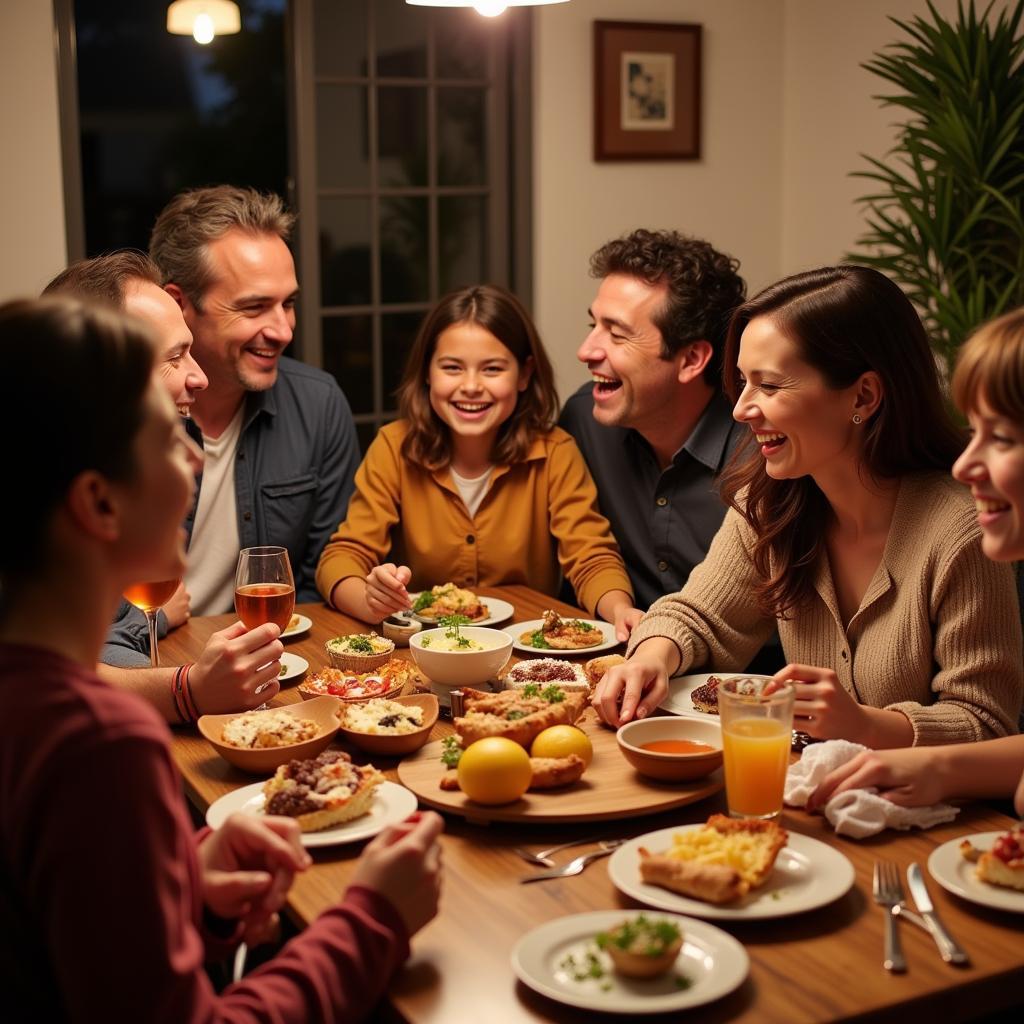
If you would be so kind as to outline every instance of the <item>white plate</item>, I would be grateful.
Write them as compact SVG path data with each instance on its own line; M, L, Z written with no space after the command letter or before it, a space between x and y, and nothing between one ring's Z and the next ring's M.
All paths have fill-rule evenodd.
M296 617L298 621L293 625L289 625L289 627L280 634L280 639L288 638L302 634L309 630L313 624L310 618L299 613Z
M990 849L993 843L1004 832L983 832L946 842L932 852L927 863L928 870L937 883L948 891L969 901L993 908L1024 914L1024 892L996 886L979 880L975 875L975 865L967 861L959 852L959 845L965 838L982 851Z
M308 670L309 664L307 660L293 653L285 652L280 657L282 670L279 676L279 682L284 682L298 677Z
M386 780L377 787L374 800L367 814L329 829L301 834L301 840L304 847L317 847L349 843L372 837L389 825L403 821L417 809L417 798L410 790ZM263 783L256 783L236 790L218 799L208 808L206 819L209 826L216 829L221 826L230 814L237 812L262 815L264 802Z
M826 905L844 895L853 885L855 874L851 862L839 851L818 840L790 831L787 845L780 852L767 882L736 904L716 905L687 897L641 881L639 848L643 846L652 852L663 852L671 846L673 835L701 827L695 824L663 829L637 837L615 851L608 864L608 873L613 883L621 892L647 905L664 910L707 918L740 920L777 918L807 911Z
M515 611L514 606L509 602L499 599L480 595L480 602L488 609L489 613L485 618L470 622L474 626L492 626L506 621L514 615ZM436 626L438 620L425 618L413 613L415 620L422 622L426 626ZM411 592L410 597L414 603L419 596L419 592Z
M725 673L694 674L676 677L669 680L669 694L658 707L675 715L694 717L712 718L717 720L719 716L699 710L693 705L690 695L694 690L706 683L710 676L714 675L723 680L738 677L741 673Z
M612 910L577 914L552 920L525 935L512 951L512 970L524 984L547 997L565 1004L605 1012L643 1014L677 1010L704 1004L728 994L741 984L749 972L749 959L740 942L721 930L701 921L675 915L650 914L654 918L668 917L678 924L685 940L674 969L655 979L627 979L611 971L609 957L601 951L597 955L608 970L602 978L578 981L561 965L567 955L578 955L593 947L593 936L636 915L633 910ZM681 990L674 979L680 973L692 983Z
M589 658L597 653L619 646L613 624L583 618L570 620L584 622L599 629L604 637L604 642L591 647L569 650L549 648L538 648L522 644L519 638L524 632L540 629L543 624L543 619L528 620L503 627L504 631L513 637L513 649L541 657L550 657L584 655Z

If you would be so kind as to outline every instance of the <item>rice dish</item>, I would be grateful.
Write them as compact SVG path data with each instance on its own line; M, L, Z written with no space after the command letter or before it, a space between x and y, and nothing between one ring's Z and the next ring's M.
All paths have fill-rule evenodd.
M318 733L318 724L308 719L301 719L284 711L272 711L245 714L231 720L225 726L222 733L222 742L235 747L247 749L271 748L291 745L313 739Z
M412 705L405 705L388 699L374 699L363 703L347 706L342 724L345 728L357 732L372 735L406 735L422 728L424 713L422 708Z

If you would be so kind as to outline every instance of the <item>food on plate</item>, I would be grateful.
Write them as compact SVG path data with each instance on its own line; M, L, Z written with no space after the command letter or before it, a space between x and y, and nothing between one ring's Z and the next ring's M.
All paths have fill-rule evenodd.
M527 748L537 735L550 726L561 724L573 725L585 709L586 697L582 692L568 693L556 686L552 685L533 693L528 686L521 690L508 690L495 694L464 687L465 715L455 719L453 725L464 747L482 738L500 736L511 740Z
M294 629L299 627L300 621L300 615L296 614L292 614L285 631Z
M608 670L620 664L624 664L626 660L622 655L614 654L591 659L584 663L583 668L591 688L596 687Z
M513 666L505 673L504 682L507 687L519 689L532 684L545 686L553 683L568 691L572 690L589 691L590 687L586 674L580 666L570 661L559 658L542 658L522 661Z
M543 757L531 756L529 759L531 770L530 790L538 790L559 788L577 782L583 775L589 763L580 756L573 753L565 756L555 757Z
M393 694L403 687L414 675L414 667L403 659L393 658L374 671L359 673L332 667L322 668L302 682L299 687L302 692L317 696L327 694L349 700L364 700Z
M374 656L392 652L395 646L391 640L372 632L368 634L355 634L336 637L326 642L325 646L330 654L365 656Z
M466 746L458 762L457 775L459 788L474 802L489 805L497 805L509 803L519 799L529 788L532 773L529 758L523 747L509 739L493 736L481 739Z
M718 715L718 688L723 680L713 675L708 677L707 681L690 693L691 700L695 708L700 711L711 714Z
M682 948L683 936L677 924L663 918L652 918L641 912L637 917L625 921L606 932L599 933L594 939L598 947L608 953L616 971L625 976L637 978L650 978L662 974L674 964Z
M424 713L422 708L414 705L406 705L390 700L378 698L361 703L346 705L341 713L341 725L350 730L371 735L405 735L416 731L423 726Z
M284 710L255 712L241 715L229 721L224 727L221 738L224 743L234 747L249 749L281 747L307 741L318 734L318 724L308 719L298 718Z
M582 730L573 725L559 724L545 729L534 738L530 748L531 757L540 758L564 758L574 755L582 759L588 767L593 757L593 747L589 738Z
M471 621L478 621L489 616L489 610L474 593L466 589L459 588L453 583L449 582L424 591L417 597L412 609L414 613L424 618L435 619L454 614L462 615Z
M576 619L563 619L551 610L546 610L543 615L541 628L521 633L519 640L522 645L543 649L577 650L596 646L604 642L604 634L599 628L584 621Z
M674 835L672 847L659 854L640 848L640 871L643 881L706 902L718 904L733 902L764 883L771 872L778 854L789 838L787 832L774 821L732 818L719 814L710 817L704 826Z
M990 851L985 851L973 846L969 840L964 840L960 845L961 854L968 860L976 864L975 874L978 879L990 884L1024 891L1024 824L1014 827L996 839Z
M385 778L373 765L355 766L347 754L336 750L326 750L313 759L293 760L279 767L274 776L264 784L264 813L295 818L303 832L319 831L359 817L368 812L374 797L374 790Z

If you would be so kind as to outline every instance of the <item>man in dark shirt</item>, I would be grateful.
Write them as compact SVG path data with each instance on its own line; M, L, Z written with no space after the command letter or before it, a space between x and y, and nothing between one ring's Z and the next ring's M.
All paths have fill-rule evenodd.
M596 483L601 507L622 549L639 607L646 608L662 595L682 589L693 567L702 561L726 511L718 493L717 478L743 434L721 389L721 354L730 314L745 299L745 281L737 274L738 262L704 242L675 232L640 230L606 244L591 257L591 274L601 282L590 310L592 329L577 353L594 378L567 400L559 424L576 438Z

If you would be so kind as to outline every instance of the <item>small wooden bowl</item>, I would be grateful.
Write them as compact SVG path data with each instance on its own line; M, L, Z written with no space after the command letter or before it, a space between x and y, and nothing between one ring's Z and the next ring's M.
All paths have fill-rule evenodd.
M717 721L671 716L632 721L621 727L615 735L624 758L641 774L660 781L688 781L705 777L722 765L723 757L721 727ZM643 744L661 740L687 740L706 744L714 748L710 751L685 754L656 752L642 749Z
M360 654L333 650L331 644L338 640L343 640L347 637L335 637L325 643L325 649L332 666L336 668L355 673L363 673L370 672L386 663L394 656L395 644L393 640L383 637L377 637L387 644L387 650L377 654Z
M423 693L391 698L394 702L402 705L420 707L423 711L423 725L414 732L399 735L369 734L348 728L345 724L344 710L339 731L342 737L367 753L398 757L412 753L426 744L439 713L439 703L436 695Z
M256 715L284 712L298 719L309 719L317 724L318 732L312 739L284 746L260 748L241 748L222 742L223 731L228 722L240 717L239 713L201 716L197 723L198 730L225 760L244 771L256 774L271 774L279 766L291 760L312 758L326 748L334 738L339 728L337 698L327 697L315 701L272 708L261 712L247 712Z

